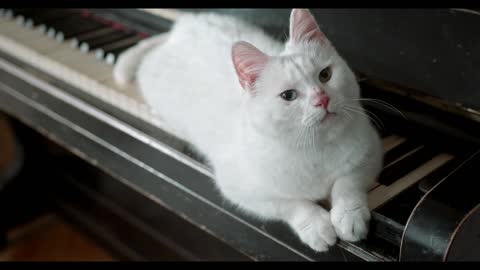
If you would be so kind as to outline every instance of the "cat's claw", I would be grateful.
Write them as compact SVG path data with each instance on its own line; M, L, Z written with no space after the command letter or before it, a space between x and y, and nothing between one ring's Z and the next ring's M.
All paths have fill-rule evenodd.
M368 207L364 206L350 207L341 206L337 206L332 208L331 212L331 220L337 234L340 239L350 242L356 242L365 239L367 236L369 228L369 224L371 215Z
M328 250L330 246L334 245L337 240L337 236L334 228L331 223L329 215L321 211L317 213L312 214L309 218L302 221L302 223L295 226L297 233L302 241L307 245L314 250L318 252L324 252Z

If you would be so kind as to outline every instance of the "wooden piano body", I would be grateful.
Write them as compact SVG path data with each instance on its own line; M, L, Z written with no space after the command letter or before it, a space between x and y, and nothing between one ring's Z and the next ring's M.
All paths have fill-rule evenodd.
M377 102L365 104L379 119L385 150L385 169L369 193L369 203L374 215L368 240L357 243L340 242L327 253L316 253L305 246L282 224L261 222L239 212L223 200L214 188L211 171L200 158L191 153L187 144L171 136L142 100L135 86L119 87L112 80L112 65L119 53L147 36L167 31L178 15L192 10L124 10L96 9L52 11L4 8L0 12L0 110L47 139L29 146L41 153L32 169L42 178L42 184L34 185L43 198L53 203L56 209L71 221L87 231L121 258L136 260L161 260L160 250L169 250L172 259L201 260L361 260L376 261L419 260L480 260L480 198L477 169L480 164L480 113L480 92L476 91L479 80L480 30L464 28L480 20L475 10L313 10L322 28L357 72L363 96L385 101L399 109L401 113ZM252 20L280 38L286 25L276 23L286 21L289 10L215 10Z

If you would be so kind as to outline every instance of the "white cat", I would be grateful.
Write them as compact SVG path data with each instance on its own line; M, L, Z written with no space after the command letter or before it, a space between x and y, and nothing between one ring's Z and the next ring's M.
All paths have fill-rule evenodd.
M215 14L183 15L168 34L151 38L124 53L115 68L114 75L118 83L126 83L135 77L145 99L167 125L173 128L179 137L193 144L213 166L217 185L223 196L243 210L259 218L282 221L288 224L304 243L317 251L325 251L336 242L337 236L347 241L357 241L367 236L370 214L367 202L367 189L375 180L382 166L382 148L380 138L366 116L359 102L359 87L352 71L321 31L311 13L304 9L293 9L290 19L290 36L285 45L275 40L259 28L234 18ZM315 202L328 198L332 207L330 212Z

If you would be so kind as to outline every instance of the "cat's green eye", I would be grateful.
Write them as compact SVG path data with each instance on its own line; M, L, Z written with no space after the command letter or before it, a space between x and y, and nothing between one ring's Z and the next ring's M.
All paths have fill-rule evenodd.
M332 73L331 68L329 67L325 67L319 74L319 78L320 82L324 83L329 81L331 77Z
M297 91L293 89L292 89L284 91L280 94L281 98L287 101L292 101L296 99L297 97Z

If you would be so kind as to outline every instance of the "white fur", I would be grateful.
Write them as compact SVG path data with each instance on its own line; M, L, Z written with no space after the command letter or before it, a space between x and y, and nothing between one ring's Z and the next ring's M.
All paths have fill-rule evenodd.
M291 40L284 44L274 40L258 28L233 18L214 14L189 15L180 18L171 31L167 41L151 50L144 56L137 73L137 80L146 100L161 116L162 120L177 130L177 136L192 143L212 163L218 188L228 200L249 213L263 219L283 221L288 224L304 243L318 251L324 251L336 242L336 236L348 241L357 241L367 236L370 214L367 205L366 189L376 179L381 167L381 140L364 114L346 109L345 104L356 106L355 110L362 111L359 101L359 89L353 73L329 42L310 40L296 42ZM242 89L232 61L232 47L238 41L244 41L253 45L270 58L262 69L252 89ZM322 89L331 97L328 110L337 114L321 122L327 113L324 109L312 106L310 101L318 89ZM297 89L300 93L296 101L288 102L278 96L287 89ZM323 85L319 80L318 73L329 64L332 69L332 79ZM314 202L328 198L332 206L330 212ZM306 20L310 13L301 11ZM308 36L312 37L324 35L312 35L310 26Z
M117 62L114 69L113 74L115 80L118 84L122 85L126 85L132 81L133 81L139 64L142 62L144 55L154 47L160 45L165 42L168 37L168 34L160 34L160 35L144 40L140 42L135 46L131 48L124 52Z

